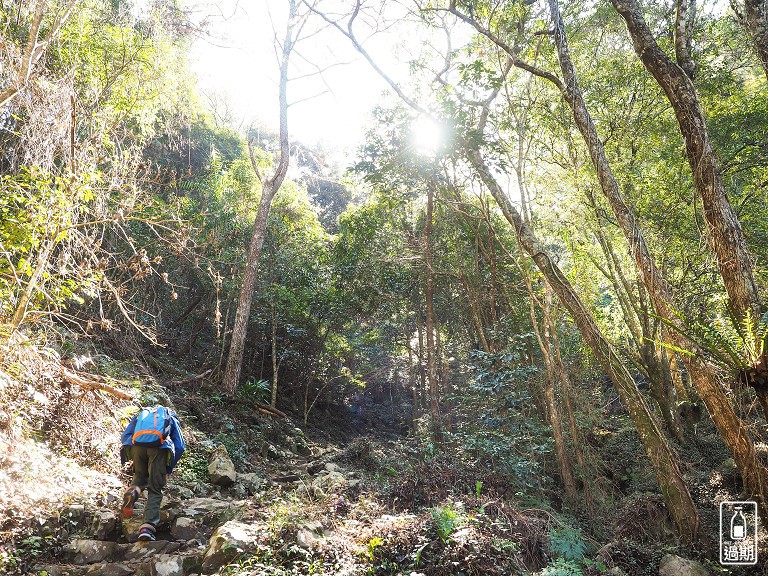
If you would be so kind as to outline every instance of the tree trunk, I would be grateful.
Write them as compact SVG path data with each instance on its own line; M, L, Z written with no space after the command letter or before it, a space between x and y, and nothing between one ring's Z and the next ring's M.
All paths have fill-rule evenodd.
M29 303L37 291L49 262L50 257L56 244L56 238L59 234L60 230L57 228L48 240L44 237L42 241L44 247L38 254L38 263L25 288L20 298L11 322L11 334L13 334L21 325L25 317Z
M581 442L571 398L571 390L570 379L565 364L562 359L561 355L558 335L556 330L552 330L553 345L555 365L559 380L561 384L561 393L565 406L574 453L578 469L577 473L583 481L583 498L588 510L592 510L592 501L589 481L585 479L586 469L586 464L581 446Z
M418 346L417 352L418 370L420 389L420 409L426 408L425 395L428 396L428 382L424 359L425 357L425 352L424 331L420 307L417 313L417 324Z
M571 466L566 447L566 442L563 435L561 418L555 402L554 385L555 372L550 361L544 381L544 395L547 414L551 428L554 442L556 458L558 462L566 500L572 506L577 504L580 500L576 487L572 472Z
M279 134L280 150L277 166L272 177L263 181L260 201L247 254L243 282L239 294L237 307L225 372L223 378L223 387L228 394L233 395L239 384L246 336L253 294L257 279L259 262L271 203L286 176L289 160L287 85L289 59L294 45L293 30L298 24L296 20L296 0L289 0L289 14L285 37L282 46L282 56L280 64L279 99L279 109L280 121ZM260 171L253 153L252 146L249 142L252 166L261 181Z
M452 393L451 388L451 384L448 374L448 367L446 361L446 356L443 346L443 342L438 323L435 321L435 335L436 351L438 363L438 380L440 384L441 396L445 400L442 404L444 416L444 424L449 433L453 431L453 407L450 398Z
M252 300L258 274L258 265L263 244L269 210L272 198L269 191L264 188L258 210L246 259L246 266L243 277L243 282L239 293L226 367L223 379L224 388L228 394L234 395L239 383Z
M646 341L643 345L642 356L645 358L643 362L648 372L649 386L651 395L659 407L665 426L669 434L681 443L685 440L681 426L678 418L674 396L674 388L670 371L664 354L660 354L655 345Z
M274 409L276 406L278 387L278 374L279 366L277 360L277 340L276 336L277 332L276 325L277 321L274 303L272 306L271 322L272 326L271 335L272 344L271 349L272 373L271 401L270 404Z
M426 323L425 329L426 333L427 372L429 391L429 404L433 430L433 438L438 443L442 441L442 422L439 399L439 385L437 375L435 336L435 321L433 299L434 285L434 277L432 257L431 236L434 201L434 192L431 185L428 189L428 195L426 215L424 226L425 291Z
M600 331L595 321L557 265L523 220L485 164L479 152L471 146L466 150L469 161L496 200L508 222L512 225L522 247L532 258L572 317L584 339L603 369L610 377L637 430L656 475L666 504L679 534L684 540L691 541L696 538L699 525L699 516L679 466L679 457L668 443L626 367Z
M674 35L675 52L677 63L692 81L695 76L695 63L691 55L691 51L693 27L695 21L696 7L696 0L677 0L676 5L676 15Z
M490 353L490 347L485 335L485 331L477 304L477 297L470 287L466 275L462 269L459 276L465 291L470 308L470 312L475 330L475 334L479 341L481 347L485 353Z
M768 7L765 0L745 0L745 23L747 31L755 45L757 53L767 78L768 78Z
M625 21L636 51L641 61L663 90L673 109L685 142L685 148L697 192L701 198L706 225L728 296L730 309L741 322L750 312L753 318L760 318L760 307L757 288L753 277L752 264L741 226L729 201L723 184L716 156L709 136L704 115L695 87L682 68L673 62L659 46L645 21L637 0L611 0L616 10Z
M552 348L551 335L556 329L550 315L551 297L548 286L545 280L545 293L543 301L537 299L529 278L525 276L525 280L530 296L530 315L533 329L545 362L546 374L544 381L544 390L545 410L552 432L556 457L560 471L567 502L572 505L578 504L579 499L562 430L562 421L555 401L554 386L554 381L558 371L555 367L555 355ZM540 325L536 318L534 302L538 302L543 312L543 326Z
M674 351L668 349L666 350L672 379L678 401L685 401L689 400L689 396L684 384L678 362Z
M407 347L408 353L408 371L409 381L412 386L412 429L415 437L417 430L417 421L420 415L419 404L419 380L418 375L414 375L413 371L418 368L414 366L413 359L413 352L410 343ZM406 337L406 342L410 342L410 336L406 327L405 335Z

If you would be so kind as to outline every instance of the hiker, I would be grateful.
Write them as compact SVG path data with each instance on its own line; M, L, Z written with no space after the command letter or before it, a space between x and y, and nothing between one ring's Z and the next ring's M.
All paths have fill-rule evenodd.
M125 517L132 516L135 503L141 495L144 488L149 489L144 514L144 523L139 528L138 539L144 541L152 541L156 539L156 529L160 519L160 507L162 499L162 490L166 483L166 477L173 469L181 457L185 449L185 442L181 432L181 427L176 412L158 404L148 408L142 408L129 423L122 435L121 460L122 465L129 460L133 461L134 476L131 485L123 496L122 512Z

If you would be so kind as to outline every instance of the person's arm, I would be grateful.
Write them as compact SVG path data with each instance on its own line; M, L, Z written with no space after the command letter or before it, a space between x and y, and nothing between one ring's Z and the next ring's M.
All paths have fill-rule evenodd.
M181 429L180 423L176 414L171 414L171 425L170 438L173 445L173 450L171 450L171 457L167 467L167 473L171 473L185 451L186 446Z
M136 423L137 417L135 415L131 420L121 436L121 447L120 451L121 459L121 466L131 459L131 454L132 438Z

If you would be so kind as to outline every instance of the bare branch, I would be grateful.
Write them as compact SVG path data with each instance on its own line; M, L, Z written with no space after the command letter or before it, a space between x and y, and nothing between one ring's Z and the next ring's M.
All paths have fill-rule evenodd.
M356 49L365 59L374 70L392 89L404 102L414 109L428 116L427 111L417 103L414 99L407 95L393 79L381 69L371 56L358 40L353 31L353 24L360 11L360 1L357 0L354 11L347 22L346 30L339 23L333 20L314 6L308 3L307 0L302 0L309 10L316 14L326 22L347 37Z
M4 107L14 99L28 84L35 64L40 60L48 46L58 32L73 10L76 0L69 0L68 2L56 17L44 40L39 42L38 38L45 12L46 0L39 0L36 5L30 28L26 45L22 54L20 67L15 80L6 88L0 92L0 108Z

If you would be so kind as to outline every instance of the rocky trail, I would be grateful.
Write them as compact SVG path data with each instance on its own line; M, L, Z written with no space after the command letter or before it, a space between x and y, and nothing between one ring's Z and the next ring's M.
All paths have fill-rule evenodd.
M243 556L257 552L268 536L268 519L261 516L257 499L270 489L280 492L285 488L301 486L320 496L330 488L354 489L359 481L332 462L298 460L275 469L269 479L253 473L238 473L224 447L220 445L211 455L208 469L211 486L218 488L210 497L196 497L189 488L171 483L166 487L156 541L144 542L136 540L136 533L143 520L143 498L138 501L133 517L125 518L116 511L120 500L115 494L107 506L71 505L43 521L38 533L40 537L54 537L63 544L54 548L48 558L32 566L33 573L51 576L77 576L89 574L109 576L181 576L212 573ZM308 550L328 534L319 520L307 520L296 526L295 543Z
M675 555L676 548L653 545L668 533L668 519L657 496L640 494L617 525L603 532L602 542L590 538L562 515L526 497L514 483L482 465L429 451L429 446L399 434L396 406L367 405L363 419L344 412L343 406L317 412L314 425L301 427L289 417L275 418L263 415L245 400L229 406L217 403L212 391L169 398L164 387L154 385L144 388L148 398L175 406L181 415L188 449L165 489L156 542L136 541L146 499L140 498L131 519L117 513L129 476L117 466L118 418L94 418L104 410L97 398L77 405L80 413L71 411L54 444L12 433L0 438L0 574L12 576L131 576L291 576L295 575L490 576L572 574L586 576L705 576L712 573L701 564ZM32 398L27 422L42 422L57 415L55 402L43 400L36 390L10 382L8 398ZM547 572L549 565L565 569L562 550L589 553L590 562L577 572ZM76 424L88 421L100 425L99 434ZM642 546L631 540L634 532L644 538Z

